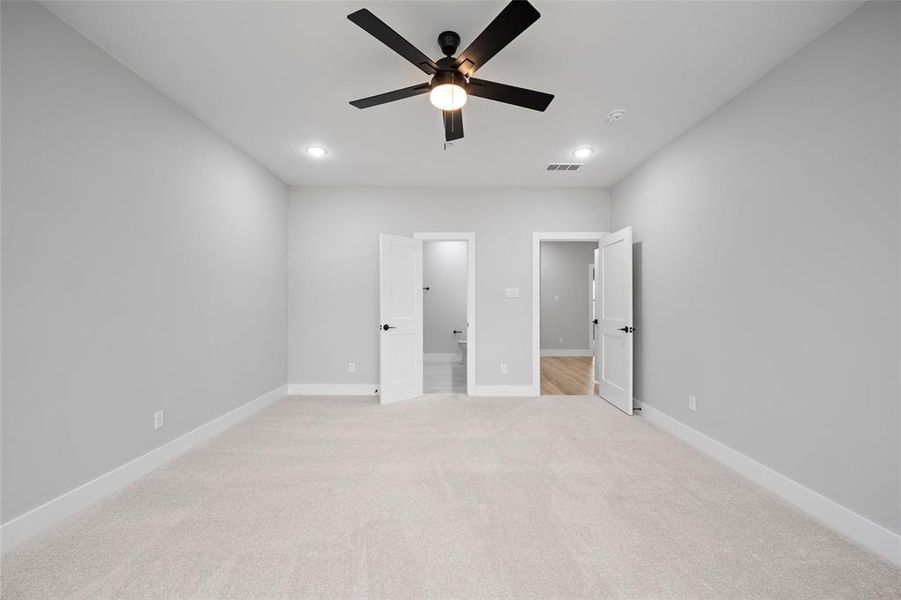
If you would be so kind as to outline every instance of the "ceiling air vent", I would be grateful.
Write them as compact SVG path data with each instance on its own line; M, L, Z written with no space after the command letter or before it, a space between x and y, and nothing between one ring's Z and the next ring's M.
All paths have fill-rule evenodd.
M585 163L552 163L547 165L546 170L549 171L575 171L579 169Z

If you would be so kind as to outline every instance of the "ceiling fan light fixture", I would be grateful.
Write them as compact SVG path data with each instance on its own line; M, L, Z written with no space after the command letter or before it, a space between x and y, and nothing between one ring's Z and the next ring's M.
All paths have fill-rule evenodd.
M457 54L461 36L453 31L443 31L438 37L438 45L445 57L434 61L367 9L360 9L348 15L348 19L429 77L431 81L351 101L351 105L360 110L429 93L431 104L442 111L445 141L449 142L463 138L463 109L469 95L541 112L546 110L554 95L472 77L472 75L540 18L540 12L527 0L509 0L509 2L481 33L475 36L467 48Z
M445 83L433 87L430 93L430 102L437 108L443 111L456 110L461 108L466 104L467 96L465 89L459 85L452 83Z

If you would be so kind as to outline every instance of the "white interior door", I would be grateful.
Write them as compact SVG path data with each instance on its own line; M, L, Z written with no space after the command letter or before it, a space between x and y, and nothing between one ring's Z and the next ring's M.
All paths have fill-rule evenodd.
M593 371L592 376L593 384L597 384L600 379L601 363L600 323L599 316L600 312L599 307L600 282L599 275L600 271L599 262L599 249L595 249L593 253L591 288L591 346L593 357Z
M599 394L606 400L627 414L633 414L632 386L633 382L633 315L632 294L633 290L632 273L632 228L628 227L603 237L599 245L598 261L599 307L599 327L600 331L598 349L600 353Z
M422 307L422 240L393 235L380 234L380 400L382 404L420 396L423 392L423 330Z

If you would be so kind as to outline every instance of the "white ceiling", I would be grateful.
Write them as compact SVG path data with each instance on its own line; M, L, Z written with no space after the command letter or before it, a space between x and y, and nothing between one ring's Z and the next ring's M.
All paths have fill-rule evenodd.
M358 2L45 2L44 6L291 185L330 185L610 186L655 152L852 11L858 2L534 2L543 17L479 71L478 77L557 94L545 114L472 97L464 110L465 138L444 152L441 115L423 96L364 110L351 107L347 101L426 81L425 75L346 19L348 13L366 6L432 58L441 57L435 38L445 28L460 32L462 50L503 7L505 2ZM584 144L599 150L579 172L545 172L547 162L574 161L569 151ZM326 146L330 155L321 161L310 158L302 150L311 143ZM605 116L613 108L626 108L629 118L610 127Z

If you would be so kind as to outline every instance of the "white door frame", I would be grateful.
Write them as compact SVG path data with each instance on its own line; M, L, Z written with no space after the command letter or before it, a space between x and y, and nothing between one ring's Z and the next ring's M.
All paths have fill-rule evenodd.
M475 237L475 232L414 232L413 237L427 241L467 241L467 328L466 332L467 348L467 395L475 396L476 368L476 264L475 258L476 254Z
M589 291L589 304L588 327L588 332L589 346L592 352L592 356L595 356L595 347L596 341L595 337L596 329L592 319L596 318L595 295L596 291L595 270L594 262L588 265Z
M600 240L610 232L533 232L532 265L532 387L536 396L540 395L541 386L540 377L540 243L547 241L600 242Z
M596 325L592 322L594 337L594 344L592 348L593 361L592 376L593 383L599 385L599 375L601 366L598 357L597 347L600 328L600 315L598 310L600 301L599 289L600 283L599 263L600 251L600 247L594 250L592 266L594 278L594 285L592 286L593 302L593 312L594 320L599 321Z

